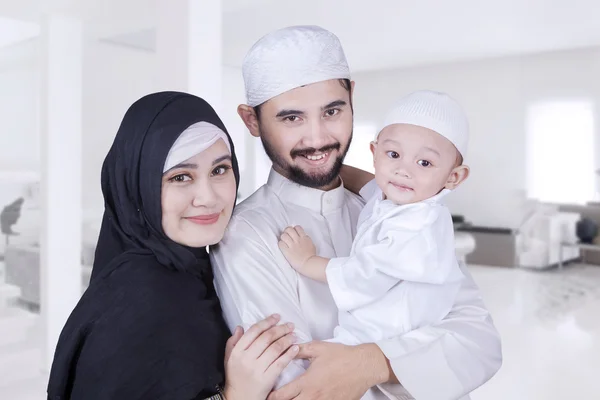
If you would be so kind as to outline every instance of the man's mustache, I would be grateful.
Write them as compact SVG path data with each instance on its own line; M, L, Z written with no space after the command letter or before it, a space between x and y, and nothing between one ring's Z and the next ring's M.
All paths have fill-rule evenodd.
M324 153L329 152L333 150L340 150L341 146L339 142L337 143L328 145L318 149L314 148L312 148L296 149L291 151L290 154L293 158L295 158L299 156L305 156L313 154L316 152L319 152Z

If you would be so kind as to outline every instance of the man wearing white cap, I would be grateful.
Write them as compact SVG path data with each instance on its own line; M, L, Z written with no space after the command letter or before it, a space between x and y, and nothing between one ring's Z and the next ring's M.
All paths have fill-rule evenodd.
M211 253L214 264L216 285L226 320L232 329L237 325L247 326L271 313L279 313L283 322L294 322L299 342L330 340L338 323L338 310L327 285L299 274L289 264L279 248L279 237L287 226L301 225L316 244L318 255L329 258L350 256L359 216L365 203L362 198L344 189L338 174L352 137L352 82L341 44L335 35L318 27L290 27L271 33L257 42L244 60L243 70L248 104L239 106L238 111L252 135L260 138L274 165L267 183L237 207L224 239ZM466 395L494 375L501 363L500 342L488 312L482 302L477 288L467 271L463 270L465 275L451 311L441 322L374 343L348 346L335 343L315 342L303 347L300 355L311 360L310 366L302 376L274 392L269 399L357 399L368 391L377 398L387 398L378 386L393 394L407 391L416 399L456 399ZM289 366L292 376L303 365L295 363Z

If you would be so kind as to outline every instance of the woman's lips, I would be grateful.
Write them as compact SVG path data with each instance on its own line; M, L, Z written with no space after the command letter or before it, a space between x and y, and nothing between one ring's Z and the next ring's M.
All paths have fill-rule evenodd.
M216 213L212 214L200 215L189 217L185 218L191 222L202 225L209 225L217 222L220 217L220 213Z

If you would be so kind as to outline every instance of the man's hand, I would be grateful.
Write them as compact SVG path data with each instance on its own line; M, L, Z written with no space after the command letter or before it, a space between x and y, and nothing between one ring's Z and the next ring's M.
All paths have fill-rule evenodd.
M377 345L373 344L366 344L355 346L350 346L334 343L313 341L302 345L299 353L295 358L309 359L312 363L305 373L295 380L269 395L268 400L320 400L345 400L360 399L370 387L389 381L390 371L387 360Z

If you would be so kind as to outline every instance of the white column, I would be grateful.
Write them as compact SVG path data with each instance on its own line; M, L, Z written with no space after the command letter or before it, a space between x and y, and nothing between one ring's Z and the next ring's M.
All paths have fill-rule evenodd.
M222 0L157 0L158 27L157 32L157 72L156 83L157 90L177 90L191 93L203 98L211 104L218 113L222 113L222 77L223 73L222 50Z
M49 370L59 335L69 315L81 296L81 256L82 224L81 198L82 172L82 74L83 52L83 28L80 20L65 15L51 14L44 17L41 38L40 66L42 74L41 102L42 183L43 213L41 247L41 312L45 329L44 358L44 367Z

